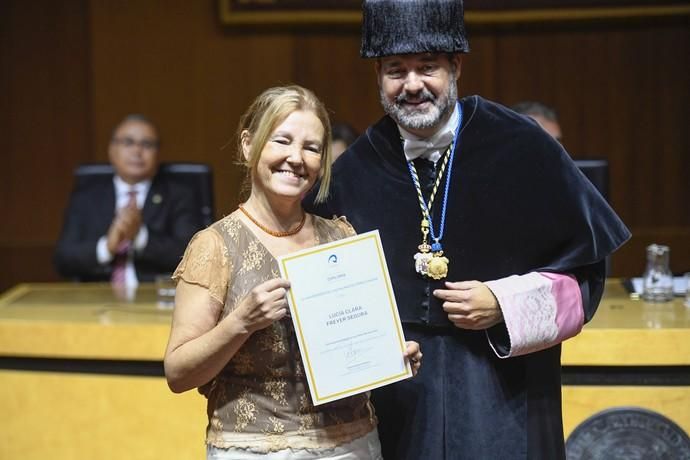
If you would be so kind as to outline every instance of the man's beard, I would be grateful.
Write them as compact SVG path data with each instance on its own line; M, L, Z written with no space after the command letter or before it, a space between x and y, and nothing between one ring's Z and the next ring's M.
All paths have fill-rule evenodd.
M409 108L402 105L410 98L409 94L404 91L392 101L388 100L380 87L380 100L385 112L389 114L399 125L408 130L416 130L437 127L445 116L452 111L457 100L457 83L453 72L450 76L447 92L441 94L437 97L425 88L422 89L419 94L411 98L415 103L430 102L431 104L428 110L423 112L416 111L415 107Z

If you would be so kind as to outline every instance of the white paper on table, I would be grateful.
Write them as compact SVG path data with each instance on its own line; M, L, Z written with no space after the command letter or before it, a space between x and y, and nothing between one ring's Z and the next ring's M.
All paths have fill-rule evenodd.
M405 340L378 230L365 233L278 257L278 262L282 276L291 282L287 297L313 403L317 405L360 393L411 377L412 373L409 364L404 360Z
M688 288L686 285L686 280L682 277L674 277L672 283L672 291L675 296L683 296ZM632 286L635 292L642 295L643 289L643 277L637 277L631 279Z

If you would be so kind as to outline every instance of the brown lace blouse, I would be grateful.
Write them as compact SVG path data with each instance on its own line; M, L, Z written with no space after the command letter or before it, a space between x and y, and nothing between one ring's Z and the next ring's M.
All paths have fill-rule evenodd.
M220 448L248 448L261 452L275 451L287 448L304 449L332 448L365 435L374 429L376 420L368 395L363 394L318 406L312 404L291 318L286 317L270 326L252 334L217 377L198 390L208 398L208 411L207 443ZM247 227L238 219L237 211L196 234L189 244L182 260L173 275L175 279L207 288L211 297L224 305L222 318L231 312L253 287L264 281L280 276L277 261ZM354 230L344 218L329 220L313 215L316 240L314 244L324 243L354 235Z

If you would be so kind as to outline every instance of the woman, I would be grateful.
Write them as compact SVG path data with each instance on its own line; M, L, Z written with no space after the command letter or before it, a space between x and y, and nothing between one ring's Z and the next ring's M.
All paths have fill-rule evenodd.
M327 194L331 166L330 123L325 108L312 92L297 86L270 88L256 99L241 119L238 131L238 149L242 163L247 167L251 186L248 200L236 211L194 236L174 275L177 286L172 328L165 358L165 371L169 386L175 393L197 388L208 398L207 455L209 459L250 459L381 458L375 418L367 393L322 405L312 406L292 322L289 317L286 297L289 281L280 278L275 257L301 249L353 235L355 231L344 218L329 220L306 214L301 206L301 198L323 175L317 199L323 200ZM406 354L416 374L421 356L417 343L408 342Z

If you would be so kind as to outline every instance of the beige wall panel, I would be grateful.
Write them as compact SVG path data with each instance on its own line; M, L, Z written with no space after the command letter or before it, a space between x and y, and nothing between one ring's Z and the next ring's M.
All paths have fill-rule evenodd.
M204 458L204 433L206 424L205 399L195 391L177 395L169 391L163 378L143 377L103 376L41 372L4 371L0 372L0 411L3 415L3 428L0 435L0 458L32 460L68 460L87 459L114 460L131 459L142 460L175 459L183 460Z

